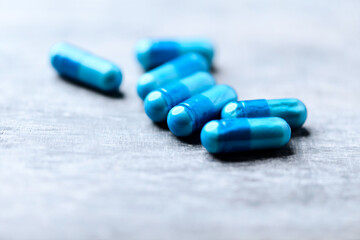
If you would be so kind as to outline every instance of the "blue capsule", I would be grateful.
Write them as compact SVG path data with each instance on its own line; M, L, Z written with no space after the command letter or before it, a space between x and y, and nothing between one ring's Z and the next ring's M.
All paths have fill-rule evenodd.
M217 85L206 91L200 94L198 94L181 103L170 110L167 119L168 126L171 132L177 136L182 137L189 136L195 132L200 130L207 122L213 119L220 117L221 110L228 102L233 101L237 99L237 95L235 91L230 87L226 85Z
M205 72L198 72L192 75L174 83L171 83L160 89L153 91L147 95L144 102L144 106L146 114L155 122L161 122L166 120L167 115L171 108L180 103L191 97L208 89L215 85L215 79L209 73Z
M265 118L250 118L228 119L215 120L211 121L205 125L201 132L201 144L211 153L217 153L238 152L264 149L279 148L285 145L289 142L291 135L291 129L287 122L280 118L276 117L269 117Z
M267 100L263 99L257 100L250 100L244 101L232 102L226 105L222 111L221 117L225 119L232 118L248 118L271 117L279 117L284 119L292 128L296 128L301 127L304 123L307 117L307 110L303 102L299 101L301 100L290 98L292 99L273 99Z
M138 60L145 70L149 70L177 57L190 52L195 52L203 55L207 60L210 66L214 55L214 47L211 41L207 39L182 39L178 40L152 39L141 39L136 45L135 52Z
M142 75L138 81L137 86L137 91L139 96L143 99L152 91L165 85L171 82L179 80L192 74L199 71L208 71L209 67L208 63L202 55L195 53L188 53L158 67Z
M52 47L50 54L51 64L57 71L61 75L89 86L105 92L110 92L117 91L122 81L122 74L119 68L111 62L101 58L67 43L59 43Z

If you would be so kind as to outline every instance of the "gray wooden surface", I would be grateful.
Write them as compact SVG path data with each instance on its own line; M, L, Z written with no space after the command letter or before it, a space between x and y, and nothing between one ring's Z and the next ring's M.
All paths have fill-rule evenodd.
M196 240L269 239L360 239L360 160L359 156L360 94L360 1L306 0L191 1L146 1L78 1L72 0L52 1L44 0L20 1L0 0L0 239L32 239L36 240L69 239L192 239ZM304 101L308 108L309 116L304 128L294 133L291 142L286 148L276 151L255 152L218 157L208 154L196 139L177 140L164 126L154 125L144 114L142 103L136 95L135 83L142 72L133 55L134 44L140 37L161 37L205 36L213 39L217 44L215 76L219 83L225 83L235 87L241 99L296 97ZM66 82L58 77L49 65L48 52L52 44L63 40L77 44L117 63L123 69L124 78L121 97L108 97Z

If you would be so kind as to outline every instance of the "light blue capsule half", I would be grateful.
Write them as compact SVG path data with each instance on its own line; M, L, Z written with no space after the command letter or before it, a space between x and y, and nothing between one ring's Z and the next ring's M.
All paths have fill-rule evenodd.
M291 129L287 122L280 118L276 117L267 117L265 118L249 118L227 119L215 120L211 121L205 125L201 132L201 141L203 146L211 153L217 153L238 152L264 149L279 148L285 145L289 142L291 135Z
M118 91L122 80L122 74L120 69L116 65L109 61L99 57L67 43L59 43L52 47L50 54L50 59L52 65L60 75L67 77L72 80L77 81L89 86L105 92L109 92Z
M206 72L198 72L194 74L182 79L181 80L167 85L162 88L156 90L149 93L145 99L144 104L145 111L149 118L155 122L162 122L166 120L167 115L171 108L180 103L191 97L208 89L215 85L215 80L210 73Z
M230 87L226 85L217 85L206 91L200 94L194 96L183 102L171 109L167 117L167 123L170 130L174 135L181 137L189 136L199 130L209 121L220 117L221 110L228 102L233 101L237 99L237 95L235 91Z
M204 56L208 62L209 65L211 65L213 59L214 53L214 48L213 44L210 40L206 39L166 39L151 39L147 38L145 39L141 39L136 45L135 50L136 56L139 62L145 70L149 70L186 53L195 52L200 54Z
M306 120L307 116L307 111L306 107L303 102L297 99L292 98L288 99L273 99L267 100L263 99L257 100L250 100L244 101L232 102L226 105L222 111L221 117L225 119L232 118L248 118L271 117L278 117L282 118L293 128L298 128L302 126Z
M209 71L209 66L207 62L203 56L199 54L195 53L188 53L170 61L142 75L139 79L137 85L137 91L139 96L143 99L152 91L163 86L172 82L177 81L194 73L200 71Z

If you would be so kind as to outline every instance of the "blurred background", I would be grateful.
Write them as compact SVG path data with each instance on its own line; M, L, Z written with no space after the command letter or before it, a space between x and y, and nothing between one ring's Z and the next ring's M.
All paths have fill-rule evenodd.
M0 239L272 239L358 239L360 235L360 180L359 137L360 113L358 108L360 83L360 1L282 0L169 1L161 0L118 1L106 0L98 1L0 0ZM308 106L308 119L303 129L295 132L289 146L281 150L240 154L221 158L209 154L197 142L184 141L173 136L167 129L154 124L145 116L142 103L136 93L136 81L143 72L134 55L135 42L144 37L174 38L181 37L206 37L212 39L216 46L214 75L218 83L228 84L236 89L240 99L276 98L300 98ZM124 75L120 98L112 98L61 80L50 66L48 54L51 46L60 41L67 41L113 61L119 65Z

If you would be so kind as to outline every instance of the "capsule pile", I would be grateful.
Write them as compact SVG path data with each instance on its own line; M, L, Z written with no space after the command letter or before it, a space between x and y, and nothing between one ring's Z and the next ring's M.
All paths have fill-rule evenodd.
M291 135L291 129L300 128L304 123L307 117L307 111L305 106L299 99L266 99L237 101L237 93L233 88L227 85L217 84L210 72L214 55L214 47L210 40L204 39L163 40L155 39L141 39L136 46L136 57L146 72L139 79L137 85L137 93L144 102L144 108L147 115L154 122L167 122L168 127L173 134L179 137L185 137L200 133L201 144L211 153L237 152L261 149L280 148L289 142ZM118 90L122 81L122 74L120 69L113 63L67 43L61 43L54 46L50 52L50 60L52 65L59 74L67 78L103 92L110 93Z
M218 153L237 152L262 149L280 148L289 142L291 135L291 128L298 128L303 125L307 117L307 111L305 105L298 99L266 99L237 101L237 95L234 89L226 85L216 85L215 81L209 71L211 67L214 54L214 47L211 41L205 39L199 40L175 40L141 39L136 46L136 55L139 62L147 72L138 79L137 91L140 98L144 100L144 109L149 118L155 122L166 122L171 132L178 137L184 137L199 133L202 145L211 153Z

